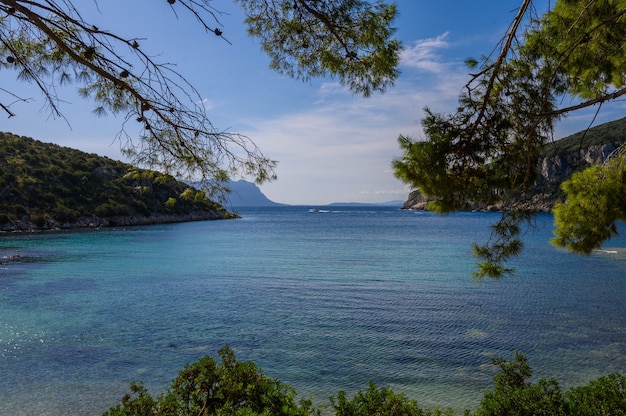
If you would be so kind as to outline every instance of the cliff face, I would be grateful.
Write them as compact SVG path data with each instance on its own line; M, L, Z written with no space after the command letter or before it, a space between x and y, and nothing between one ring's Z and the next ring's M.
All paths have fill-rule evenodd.
M401 209L424 210L428 201L428 199L422 195L419 190L413 190L409 195L407 200L403 204Z
M573 173L587 167L604 163L610 154L616 150L615 146L611 144L606 144L602 145L595 145L577 152L570 152L558 154L541 159L538 168L540 178L537 183L539 190L546 185L554 184L559 185L564 181L570 178Z
M583 170L591 166L603 164L611 154L617 147L612 144L604 144L600 145L593 145L587 148L577 151L563 152L540 159L537 169L539 177L534 189L530 196L530 201L528 208L538 211L547 212L551 211L555 203L564 201L565 196L560 187L562 183L570 178L573 173Z

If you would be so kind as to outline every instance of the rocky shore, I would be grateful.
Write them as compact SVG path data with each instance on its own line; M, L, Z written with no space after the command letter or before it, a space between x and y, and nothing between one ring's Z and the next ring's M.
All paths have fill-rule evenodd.
M549 195L542 194L538 194L525 201L517 204L518 208L531 211L548 213L552 211L554 204L561 201L561 198L555 198ZM412 210L426 210L426 206L429 200L418 191L412 191L403 205L401 209ZM470 204L467 209L469 211L492 212L500 212L502 209L502 205L492 205Z
M526 199L517 204L519 208L537 212L551 212L556 203L564 201L564 195L560 188L563 182L570 178L572 174L588 167L603 164L617 147L611 143L602 145L596 145L574 152L560 152L541 158L537 166L539 176L534 188ZM424 210L429 200L418 191L412 191L402 209ZM469 210L495 212L501 211L502 205L492 205L488 206L469 203Z
M92 229L112 227L118 227L160 224L224 219L237 218L235 214L229 213L225 211L199 211L186 214L155 214L148 216L143 216L81 217L74 221L68 222L64 222L53 219L47 219L41 222L35 223L28 216L24 216L22 219L9 222L0 226L0 233L27 232L54 231L81 229Z

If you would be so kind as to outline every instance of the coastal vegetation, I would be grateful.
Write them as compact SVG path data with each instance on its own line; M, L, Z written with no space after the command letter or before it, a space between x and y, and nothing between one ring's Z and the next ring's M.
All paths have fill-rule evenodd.
M7 133L0 133L0 230L12 231L142 224L182 221L196 219L216 219L232 217L221 205L209 200L204 192L178 181L170 175L163 174L150 170L139 169L131 165L96 155Z
M542 149L540 157L549 157L556 154L576 152L594 146L598 146L611 145L616 149L626 142L626 117L613 121L601 124L565 137L556 141L547 143Z
M122 398L121 403L109 409L103 416L150 416L154 415L171 416L177 415L302 416L328 414L322 406L314 406L311 398L296 401L296 391L288 385L266 376L253 362L238 361L232 349L226 346L219 350L220 362L208 355L183 369L167 391L154 398L141 383L132 382L130 392ZM531 383L532 370L524 354L516 352L512 361L494 357L493 365L500 370L494 377L494 387L485 393L476 410L465 410L464 416L613 416L626 415L626 376L616 373L594 380L585 385L563 391L556 379L542 379ZM366 390L359 390L351 399L343 390L330 399L331 411L337 416L452 416L456 413L451 409L425 409L419 406L418 401L401 393L370 383Z

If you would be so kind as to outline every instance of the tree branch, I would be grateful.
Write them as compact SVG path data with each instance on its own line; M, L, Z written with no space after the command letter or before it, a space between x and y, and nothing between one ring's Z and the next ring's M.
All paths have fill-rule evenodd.
M626 94L626 87L609 94L571 106L562 108L557 110L542 114L538 114L537 117L548 117L559 116L573 111L578 110L592 106L596 104L601 104L605 102L613 100L622 96Z
M499 74L500 67L505 63L520 25L529 8L532 4L532 0L524 0L517 13L504 40L504 43L496 60L490 65L477 74L473 75L471 80L466 84L466 88L471 92L471 84L479 77L491 71L490 75L481 106L478 112L478 115L474 123L470 134L474 135L485 114L491 99L491 94Z

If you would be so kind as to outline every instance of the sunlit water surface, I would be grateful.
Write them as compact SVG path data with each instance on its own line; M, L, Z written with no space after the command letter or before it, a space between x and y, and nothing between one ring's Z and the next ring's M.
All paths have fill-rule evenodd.
M626 259L611 247L626 247L624 237L607 243L606 251L586 257L572 255L551 246L552 216L539 215L536 230L525 236L526 250L514 263L516 274L503 280L478 283L469 278L474 266L470 243L484 242L498 214L464 213L444 216L386 208L334 207L310 213L307 206L240 210L243 219L64 233L3 236L0 240L0 257L19 254L23 262L3 262L0 273L0 415L97 415L119 402L132 380L141 380L155 394L165 390L182 367L229 344L241 360L254 360L266 374L294 386L301 397L310 397L329 408L328 398L342 389L351 394L373 382L406 393L424 407L475 408L495 373L490 357L512 358L516 348L527 354L536 377L557 377L564 387L581 384L611 372L626 372Z

